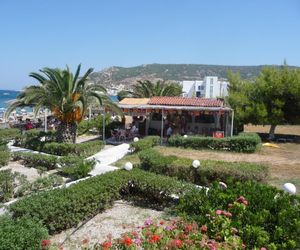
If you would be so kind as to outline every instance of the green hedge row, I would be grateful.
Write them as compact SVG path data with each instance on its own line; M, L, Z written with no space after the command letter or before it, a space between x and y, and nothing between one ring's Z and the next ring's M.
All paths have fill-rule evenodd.
M185 158L180 158L176 156L164 156L162 155L154 149L148 149L139 153L139 156L141 163L140 165L142 169L156 173L174 177L176 177L181 180L191 181L196 184L205 185L217 180L220 181L245 181L249 180L256 181L263 181L267 177L268 171L267 167L259 164L243 162L230 162L210 160L201 160L201 166L196 169L191 165L193 160Z
M99 140L94 140L96 141L92 141L75 144L59 143L54 142L48 143L45 144L41 150L46 153L61 156L75 155L79 156L86 157L90 156L100 151L104 146L103 142Z
M92 160L86 160L81 156L67 156L59 157L52 155L39 154L27 152L17 152L12 155L13 160L21 160L23 164L27 167L31 168L35 168L43 170L49 170L57 168L59 163L61 167L59 170L63 175L71 178L74 180L82 178L87 176L88 174L93 168L96 162Z
M269 249L297 249L300 245L300 223L299 210L300 198L296 196L290 196L272 187L256 183L244 182L233 183L225 190L220 189L216 182L208 192L187 183L178 181L172 178L143 171L139 169L129 171L121 170L104 174L75 184L68 188L53 190L41 193L22 199L10 206L10 211L14 219L29 218L34 221L38 221L48 228L51 234L69 228L86 219L90 218L110 205L113 201L122 197L129 198L136 195L152 202L167 204L171 201L170 194L177 194L181 197L176 209L178 215L197 221L200 226L208 224L208 231L216 228L209 228L208 215L216 212L215 210L229 210L228 203L234 204L239 196L243 195L248 202L248 206L240 205L234 205L231 211L232 215L230 225L238 230L238 234L242 237L248 249L258 249L263 246ZM28 242L35 239L27 238ZM229 223L225 218L223 223ZM7 234L7 238L12 237Z
M151 148L157 145L158 145L160 138L159 136L148 136L136 142L132 142L130 145L130 149L135 152L139 152L146 149Z
M49 170L53 169L57 167L58 159L56 156L41 154L32 153L28 152L16 152L12 154L12 159L15 161L21 160L26 167L33 168L41 169L46 170L44 169Z
M15 137L15 140L14 145L20 147L31 149L37 151L41 151L41 150L45 144L50 142L54 142L56 137L56 133L54 131L50 131L46 132L35 129L25 131L25 133L21 135Z
M0 142L3 141L7 141L13 139L17 136L21 135L21 133L20 129L8 128L10 129L0 129Z
M197 149L206 149L219 150L228 151L241 152L252 153L261 147L261 141L260 137L256 134L252 133L243 133L237 136L221 138L206 137L194 136L189 136L185 138L179 135L172 136L167 143L171 146L188 148Z
M130 172L124 170L107 173L78 183L73 185L68 188L58 189L45 192L22 199L11 205L9 209L12 213L14 218L19 218L28 216L37 221L41 221L48 229L50 233L60 232L65 229L75 226L80 222L93 216L106 208L115 200L121 198L121 193L126 196L134 189L134 194L138 194L142 197L152 197L154 201L159 201L161 202L170 200L169 196L173 193L180 193L184 191L184 187L189 187L189 184L184 184L169 177L157 175L137 169Z
M0 167L3 166L7 165L10 158L10 153L5 142L1 141L3 142L0 141Z
M229 227L235 228L245 244L247 249L260 249L264 248L270 250L283 250L300 249L300 197L298 196L285 194L274 187L252 182L238 182L230 184L226 190L221 189L217 183L206 193L205 190L193 190L188 192L181 198L177 207L177 214L195 221L200 225L207 225L209 235L210 230L214 230L213 226L214 220L211 216L215 216L215 220L223 220L223 223L228 223L226 216L217 216L215 211L227 211L231 213L230 220L230 225L226 224ZM221 236L222 228L218 228Z
M0 216L0 249L7 250L36 250L41 249L41 241L48 238L48 234L47 229L40 224L31 220L26 218L22 218L18 220L14 220L7 216Z

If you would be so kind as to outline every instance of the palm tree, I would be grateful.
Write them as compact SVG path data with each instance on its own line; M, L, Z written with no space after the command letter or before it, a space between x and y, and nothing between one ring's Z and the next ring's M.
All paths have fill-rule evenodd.
M141 98L149 98L153 96L180 96L182 93L182 87L180 84L176 83L168 83L164 81L158 81L155 83L150 82L152 81L146 80L144 81L138 81L136 85L133 86L133 91L128 92L130 93L132 97Z
M77 125L84 117L90 104L96 100L102 106L108 106L114 109L117 109L117 105L113 104L107 95L104 87L100 85L87 82L87 78L93 70L92 68L88 69L86 73L81 78L79 77L81 65L79 65L74 76L67 66L65 70L49 68L45 68L39 71L43 74L35 73L30 73L29 76L35 78L40 84L27 87L19 94L17 98L9 107L6 113L8 116L16 107L29 106L34 106L35 116L41 108L46 108L51 110L53 115L60 121L57 132L57 141L59 142L76 143Z

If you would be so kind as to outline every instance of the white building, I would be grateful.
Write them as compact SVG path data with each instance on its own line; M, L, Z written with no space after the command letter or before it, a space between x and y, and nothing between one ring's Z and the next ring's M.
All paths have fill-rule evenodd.
M181 84L183 87L183 96L186 97L198 97L211 98L224 97L228 95L227 86L228 88L229 82L223 79L218 79L218 77L214 76L208 76L203 79L204 80L186 81L182 81Z

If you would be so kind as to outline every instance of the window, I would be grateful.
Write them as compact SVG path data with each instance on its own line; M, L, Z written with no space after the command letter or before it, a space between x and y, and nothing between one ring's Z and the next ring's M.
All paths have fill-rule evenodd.
M213 96L213 86L210 86L210 98L214 97Z
M210 84L213 85L213 78L210 78Z

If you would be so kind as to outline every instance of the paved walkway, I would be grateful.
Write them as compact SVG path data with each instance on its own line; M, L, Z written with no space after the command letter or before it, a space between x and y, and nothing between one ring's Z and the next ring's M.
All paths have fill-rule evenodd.
M122 158L128 153L129 149L129 144L127 144L123 143L123 144L109 148L105 150L103 150L96 154L86 159L94 159L98 162L97 163L93 170L89 173L90 175L94 176L118 169L117 167L110 165L113 163Z
M105 149L101 151L96 154L89 157L86 159L94 159L97 161L96 165L93 170L89 173L90 176L71 182L65 184L58 187L56 187L53 189L59 188L68 187L73 184L77 183L81 181L89 178L93 176L95 176L119 169L119 168L116 167L111 165L111 164L124 157L129 151L129 144L123 143L123 144ZM13 142L9 142L7 145L10 151L13 152L27 152L39 154L46 154L41 152L23 148L13 146ZM4 214L7 210L6 207L15 202L20 198L16 198L6 203L2 204L3 205L0 209L0 215Z

